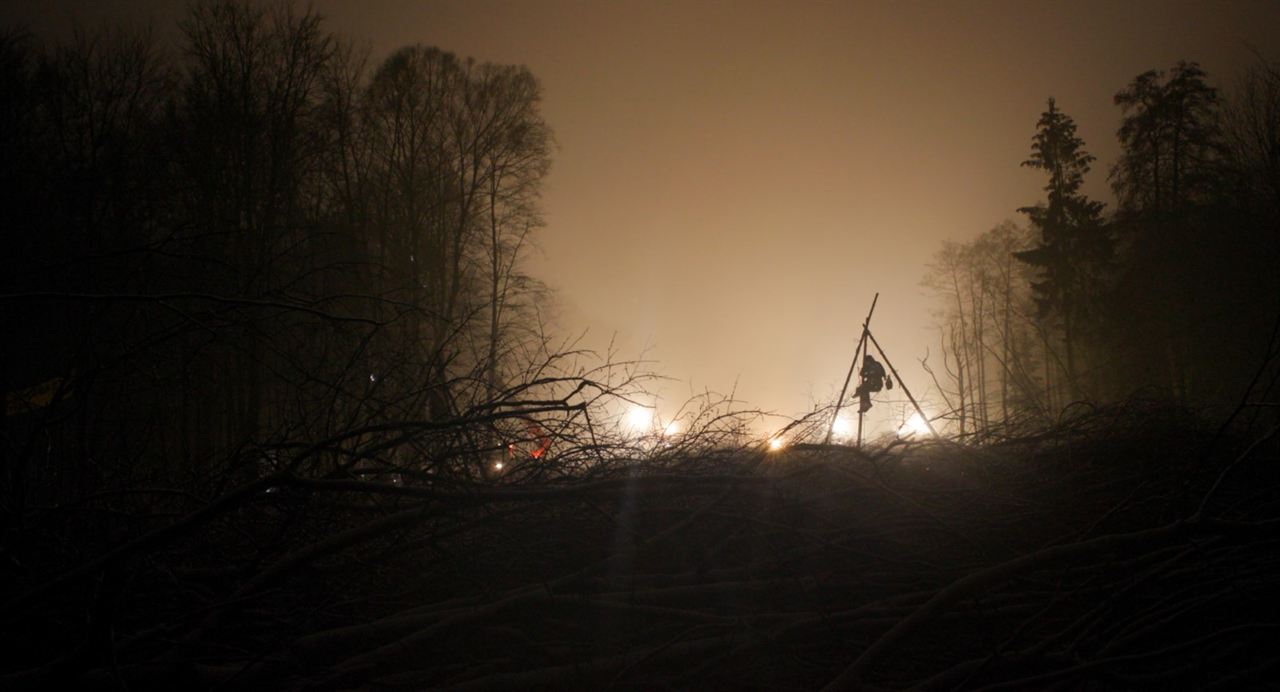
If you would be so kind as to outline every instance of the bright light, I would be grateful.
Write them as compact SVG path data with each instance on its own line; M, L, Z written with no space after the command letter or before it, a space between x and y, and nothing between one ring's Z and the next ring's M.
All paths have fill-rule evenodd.
M679 422L673 420L667 424L664 428L664 436L672 436L676 434L680 431L680 427Z
M783 449L785 443L783 439L779 437L774 437L769 440L768 447L771 451L777 451Z
M504 467L504 463L500 461L494 463L494 466L495 470L501 471Z
M908 435L915 434L925 435L931 432L928 424L917 411L897 430L898 437L904 437Z
M854 433L854 427L850 421L842 417L837 417L832 426L832 433L835 438L848 438Z
M651 409L641 407L637 407L630 410L626 417L627 426L634 431L641 432L647 432L651 427L654 413Z

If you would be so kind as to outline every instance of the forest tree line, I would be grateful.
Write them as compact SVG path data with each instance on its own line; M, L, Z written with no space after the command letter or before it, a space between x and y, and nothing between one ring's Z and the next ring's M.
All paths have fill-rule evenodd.
M1169 69L1144 71L1116 93L1120 157L1105 173L1117 200L1112 210L1080 190L1095 161L1071 118L1052 97L1037 123L1026 165L1044 176L1044 196L1019 209L1024 224L1008 220L967 243L946 243L937 253L922 283L936 295L940 353L924 358L959 433L980 437L999 433L1012 423L1053 421L1069 405L1112 402L1136 395L1167 400L1204 412L1235 406L1247 391L1257 416L1260 402L1275 401L1280 340L1280 65L1260 59L1226 93L1213 85L1198 64L1182 60Z
M47 506L98 491L136 487L219 488L269 470L290 447L379 421L443 420L497 397L544 356L535 299L542 287L521 271L521 262L541 224L538 192L551 163L552 135L540 112L540 84L525 67L481 63L422 45L401 48L375 65L363 50L329 32L318 14L289 5L211 0L192 4L171 50L148 34L80 31L66 44L44 44L14 28L0 35L0 191L4 250L0 255L0 314L7 336L0 342L4 513L9 524L29 505Z

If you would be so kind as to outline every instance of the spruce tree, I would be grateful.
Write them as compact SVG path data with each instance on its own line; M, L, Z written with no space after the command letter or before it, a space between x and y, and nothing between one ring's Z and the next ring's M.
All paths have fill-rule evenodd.
M1039 269L1039 279L1031 283L1041 318L1057 318L1062 324L1067 376L1074 397L1077 393L1077 355L1080 324L1087 314L1097 287L1098 274L1111 249L1101 220L1102 204L1088 199L1079 190L1094 158L1085 149L1072 118L1057 108L1054 98L1048 98L1048 111L1041 114L1033 140L1031 157L1021 165L1044 170L1050 177L1045 187L1047 199L1033 206L1020 208L1019 212L1026 214L1039 236L1037 245L1029 250L1015 253L1015 257Z

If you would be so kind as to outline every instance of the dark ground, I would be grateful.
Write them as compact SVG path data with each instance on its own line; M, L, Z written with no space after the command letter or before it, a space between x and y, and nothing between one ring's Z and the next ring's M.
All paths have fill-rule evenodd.
M232 510L127 550L104 569L69 571L103 546L42 542L88 530L102 513L88 511L24 536L26 561L7 566L10 597L3 619L5 690L63 685L89 689L803 689L836 688L1021 689L1270 688L1276 685L1280 520L1274 447L1267 441L1251 449L1168 409L1132 408L1083 415L1058 429L976 448L937 443L868 449L808 447L775 454L740 452L704 456L677 467L535 487L300 483L259 493Z

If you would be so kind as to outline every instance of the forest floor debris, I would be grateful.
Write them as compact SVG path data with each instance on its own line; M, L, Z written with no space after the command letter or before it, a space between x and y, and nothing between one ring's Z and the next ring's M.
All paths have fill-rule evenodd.
M952 442L896 443L860 450L816 444L779 453L741 451L571 484L435 488L357 482L288 484L165 543L120 560L80 587L8 607L4 621L6 690L68 682L81 686L311 689L884 689L1134 688L1167 685L1237 689L1270 685L1280 658L1270 644L1280 627L1280 510L1273 444L1218 444L1214 459L1203 456L1212 435L1165 411L1102 411L1079 417L1058 429L963 451ZM1221 473L1245 452L1258 458Z

